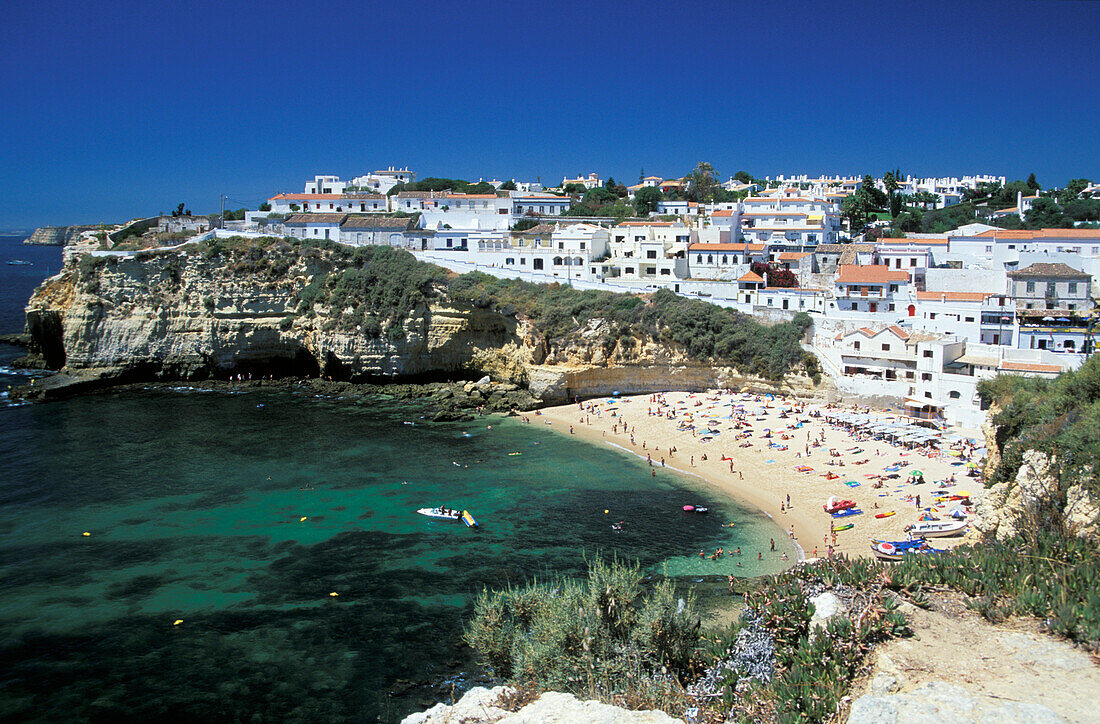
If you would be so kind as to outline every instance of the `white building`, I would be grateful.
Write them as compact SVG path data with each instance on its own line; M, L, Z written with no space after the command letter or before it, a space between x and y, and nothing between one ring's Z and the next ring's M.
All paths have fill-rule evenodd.
M572 179L568 178L563 178L562 185L563 189L567 184L578 184L582 185L587 189L595 188L601 185L600 177L598 173L590 173L587 177L581 176Z
M354 178L347 184L359 190L381 194L386 194L390 189L399 184L415 183L417 175L407 167L401 168L390 166L386 169L380 170Z
M321 194L313 193L294 194L284 192L269 199L268 203L271 207L270 212L285 214L301 212L344 213L346 212L361 213L385 213L388 209L388 198L380 194L348 193Z
M555 216L560 216L572 206L572 199L567 196L560 196L549 194L527 193L517 192L512 195L511 200L513 217L517 219L524 217Z

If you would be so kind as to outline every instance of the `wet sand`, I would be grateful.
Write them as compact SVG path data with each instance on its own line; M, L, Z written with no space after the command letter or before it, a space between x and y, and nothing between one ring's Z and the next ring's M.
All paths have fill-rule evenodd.
M915 496L920 495L922 508L933 507L933 514L942 520L959 502L935 502L938 497L979 488L980 482L967 476L961 458L948 455L945 442L941 454L897 447L885 440L862 439L809 414L825 407L808 405L794 413L794 402L740 394L671 392L655 395L585 401L524 414L534 424L548 424L559 433L575 435L593 443L616 445L662 466L703 478L709 486L741 503L751 505L771 516L782 529L793 532L794 541L805 557L824 556L834 539L830 527L853 524L852 528L836 532L834 551L853 556L870 556L869 539L904 540L903 528L919 519ZM829 496L855 501L862 514L835 519L822 509ZM965 537L931 539L936 548L955 546L975 535L970 530ZM748 426L738 430L729 414L741 404ZM906 483L911 470L922 471L924 484ZM874 475L898 475L876 489ZM958 483L942 487L936 483L954 474ZM891 511L896 513L883 519L874 516ZM752 435L739 440L736 436L747 431ZM717 430L719 435L706 435L706 429ZM853 488L845 484L851 480L860 483ZM901 462L897 471L885 470ZM692 424L695 429L677 429ZM799 465L813 470L799 471ZM768 428L772 437L763 437ZM788 448L769 447L769 443Z

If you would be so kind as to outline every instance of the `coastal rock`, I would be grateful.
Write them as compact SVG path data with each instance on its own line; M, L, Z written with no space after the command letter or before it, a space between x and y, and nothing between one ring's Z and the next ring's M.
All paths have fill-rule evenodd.
M847 724L895 724L901 722L917 724L940 724L947 722L962 724L984 724L996 722L1003 724L1052 724L1065 721L1049 708L1040 704L1015 702L992 704L987 700L975 696L961 686L944 682L931 681L920 685L908 693L883 695L871 694L856 699L851 706Z
M830 591L826 591L809 599L814 606L814 613L809 624L811 628L824 627L830 619L847 612L847 607L843 601L835 594Z
M680 721L661 711L631 711L594 701L582 701L570 694L548 692L516 712L509 712L494 705L506 689L498 686L490 690L480 687L473 688L452 706L438 704L427 711L410 715L402 720L401 724L647 724L672 724Z
M692 358L685 349L671 342L638 336L611 337L613 324L594 319L580 332L553 340L525 316L449 299L445 285L401 315L400 323L347 313L348 305L328 309L323 293L303 302L302 293L331 285L338 253L274 240L266 247L234 252L191 245L122 257L91 256L88 247L68 247L64 269L37 289L27 306L27 332L33 337L30 352L41 356L49 368L76 374L121 368L131 380L199 380L240 375L318 377L357 382L433 377L480 377L461 389L503 406L521 404L523 400L560 401L620 392L627 394L676 389L697 391L721 386L808 397L821 394L810 378L792 374L779 383ZM510 393L529 390L529 397L511 399Z

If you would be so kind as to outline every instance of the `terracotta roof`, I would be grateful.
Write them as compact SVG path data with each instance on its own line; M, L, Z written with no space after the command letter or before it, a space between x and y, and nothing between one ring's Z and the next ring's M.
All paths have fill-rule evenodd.
M940 291L917 291L915 297L919 300L934 301L973 302L982 302L994 294L981 292L962 292Z
M284 222L285 225L320 224L341 224L348 214L338 213L309 213L307 214L295 214L287 218Z
M990 230L977 234L975 237L1014 239L1095 239L1100 240L1100 229L1056 229L1024 230L1004 230L998 229Z
M941 245L945 245L949 244L949 240L947 236L940 236L938 237L882 237L879 241L879 246L905 245L910 246Z
M413 219L407 218L379 216L350 216L340 225L346 229L406 229Z
M801 212L768 211L756 211L752 212L746 212L742 215L749 217L764 216L796 216L807 217L808 214Z
M651 222L644 221L640 222L623 222L617 225L620 227L645 227L649 226L654 227L672 227L675 223L670 221L666 222L656 222L658 221Z
M474 194L452 193L445 193L440 197L451 199L494 199L498 198L496 194Z
M760 244L730 243L712 243L698 242L689 245L688 251L707 252L736 251L763 251L766 245Z
M841 340L843 337L858 333L869 338L873 338L884 331L888 331L903 340L908 340L910 337L909 333L896 325L892 325L883 329L875 330L866 327L862 327L852 332L846 333L838 333L834 339Z
M844 284L856 283L877 284L883 284L895 281L909 281L909 274L905 271L893 271L884 265L870 265L862 266L841 264L839 268L837 283Z
M316 194L294 193L281 193L271 198L270 201L281 200L340 200L347 197L340 194Z
M654 180L663 181L662 177L651 176L647 176L642 180Z
M541 223L523 231L514 231L511 233L533 236L548 234L552 234L555 230L555 225L550 223Z
M1001 370L1042 372L1051 373L1062 373L1062 367L1058 365L1022 362L1003 361L1000 366Z
M1052 277L1056 278L1085 279L1091 278L1090 274L1074 269L1063 263L1035 263L1026 268L1008 272L1007 276L1011 278L1026 278L1033 277L1040 278Z
M436 194L430 191L401 191L397 193L397 198L422 199L434 197Z
M764 279L760 276L750 271L737 280L739 282L750 282L763 283Z
M778 261L796 261L812 255L808 252L783 252L778 256Z
M732 217L735 212L731 210L720 210L712 213L711 217Z

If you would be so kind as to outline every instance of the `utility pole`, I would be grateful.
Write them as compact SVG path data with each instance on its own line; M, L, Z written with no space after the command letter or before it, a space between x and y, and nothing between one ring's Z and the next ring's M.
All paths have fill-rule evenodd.
M220 205L219 224L219 228L224 228L225 194L219 194Z

